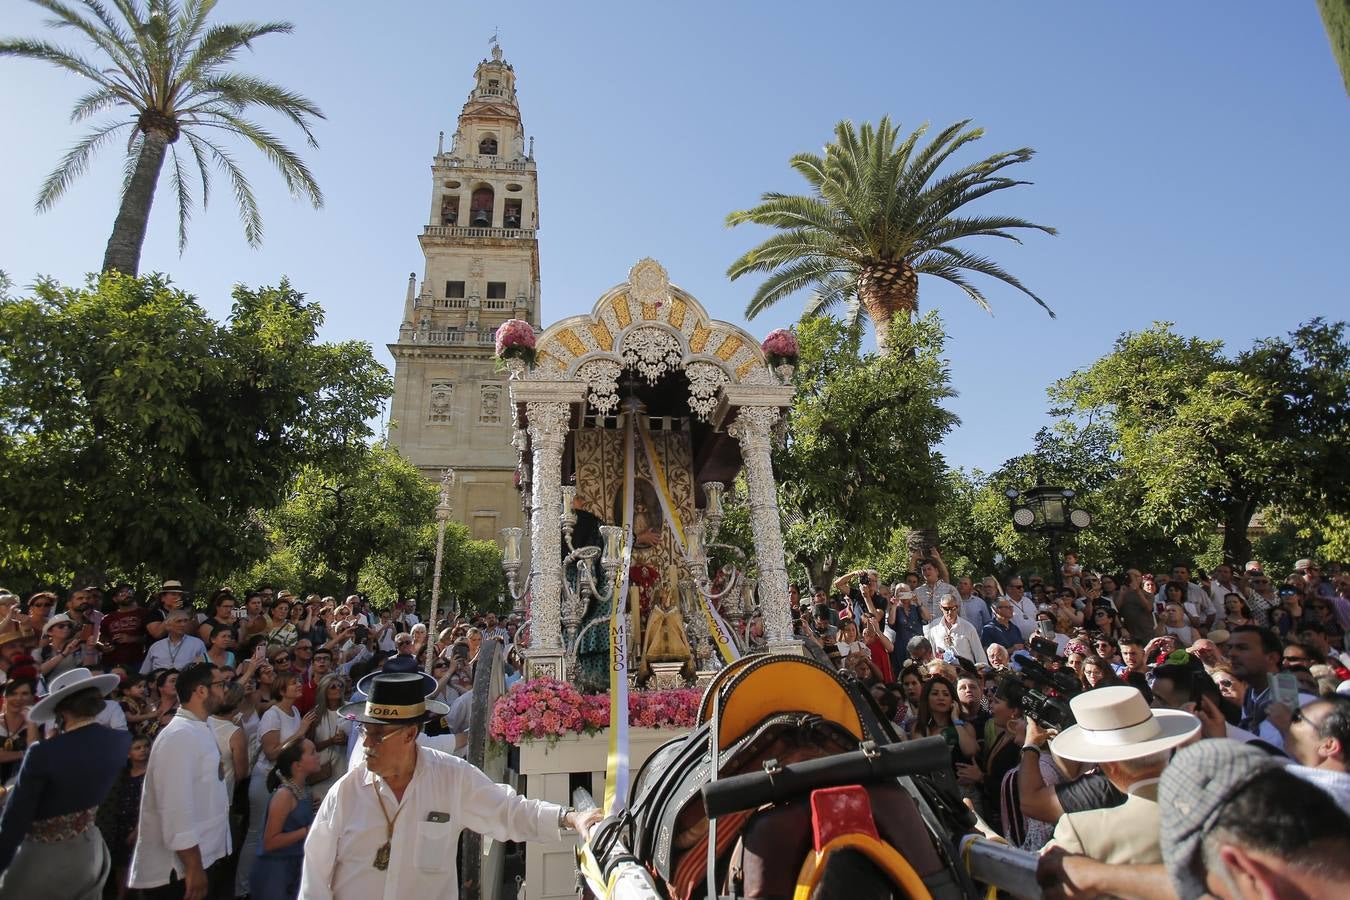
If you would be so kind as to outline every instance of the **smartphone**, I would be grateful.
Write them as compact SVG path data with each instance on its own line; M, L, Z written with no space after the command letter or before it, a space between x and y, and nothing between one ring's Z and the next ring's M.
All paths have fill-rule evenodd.
M1270 674L1269 681L1272 702L1277 702L1282 704L1292 711L1299 709L1299 688L1297 680L1293 674L1284 672Z
M1043 637L1049 639L1053 639L1055 633L1053 623L1046 621L1038 621L1036 627L1037 632Z

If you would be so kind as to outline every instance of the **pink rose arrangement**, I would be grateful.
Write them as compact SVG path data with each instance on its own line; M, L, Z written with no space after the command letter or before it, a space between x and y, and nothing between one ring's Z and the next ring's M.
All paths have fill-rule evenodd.
M786 329L779 328L770 332L762 343L762 349L768 358L771 365L791 364L795 365L800 352L798 342L794 334Z
M532 364L535 358L536 338L534 330L528 322L520 319L510 319L497 328L495 335L495 354L499 359L518 358L523 360L528 364Z
M489 723L489 734L496 741L517 745L526 740L543 738L553 742L562 736L574 733L593 734L610 726L610 698L608 694L581 695L572 685L550 678L538 678L519 682L495 702ZM652 728L691 728L696 724L702 693L698 688L629 693L629 726Z

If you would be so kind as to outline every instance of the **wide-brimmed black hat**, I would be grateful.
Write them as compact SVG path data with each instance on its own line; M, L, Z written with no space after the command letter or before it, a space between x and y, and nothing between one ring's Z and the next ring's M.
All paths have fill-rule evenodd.
M342 716L358 722L377 724L417 724L432 718L446 715L449 710L447 705L438 701L427 699L424 676L414 673L376 674L368 680L362 680L367 699L344 705L339 711Z

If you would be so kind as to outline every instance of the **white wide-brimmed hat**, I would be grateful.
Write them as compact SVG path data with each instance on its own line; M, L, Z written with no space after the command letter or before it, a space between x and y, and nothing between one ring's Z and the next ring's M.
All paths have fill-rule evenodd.
M76 667L63 673L51 681L51 689L46 696L32 706L29 711L29 720L39 724L47 724L55 721L55 709L60 702L74 693L91 688L96 688L105 696L118 686L120 679L116 674L94 675L88 668Z
M1052 751L1061 758L1092 763L1125 761L1151 755L1180 745L1198 733L1201 723L1197 717L1184 711L1151 708L1139 690L1129 686L1109 686L1087 691L1071 698L1070 705L1077 723L1056 737L1051 744Z

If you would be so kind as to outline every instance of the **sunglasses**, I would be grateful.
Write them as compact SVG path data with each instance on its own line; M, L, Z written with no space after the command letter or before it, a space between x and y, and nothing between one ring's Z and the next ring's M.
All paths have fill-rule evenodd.
M270 662L275 665L276 664L290 661L291 657L288 655L283 655L270 658Z
M948 606L944 605L940 607L944 611L957 611L959 607L953 606Z
M1231 688L1235 686L1235 682L1232 680L1224 679L1220 679L1215 682L1218 687L1223 688Z

